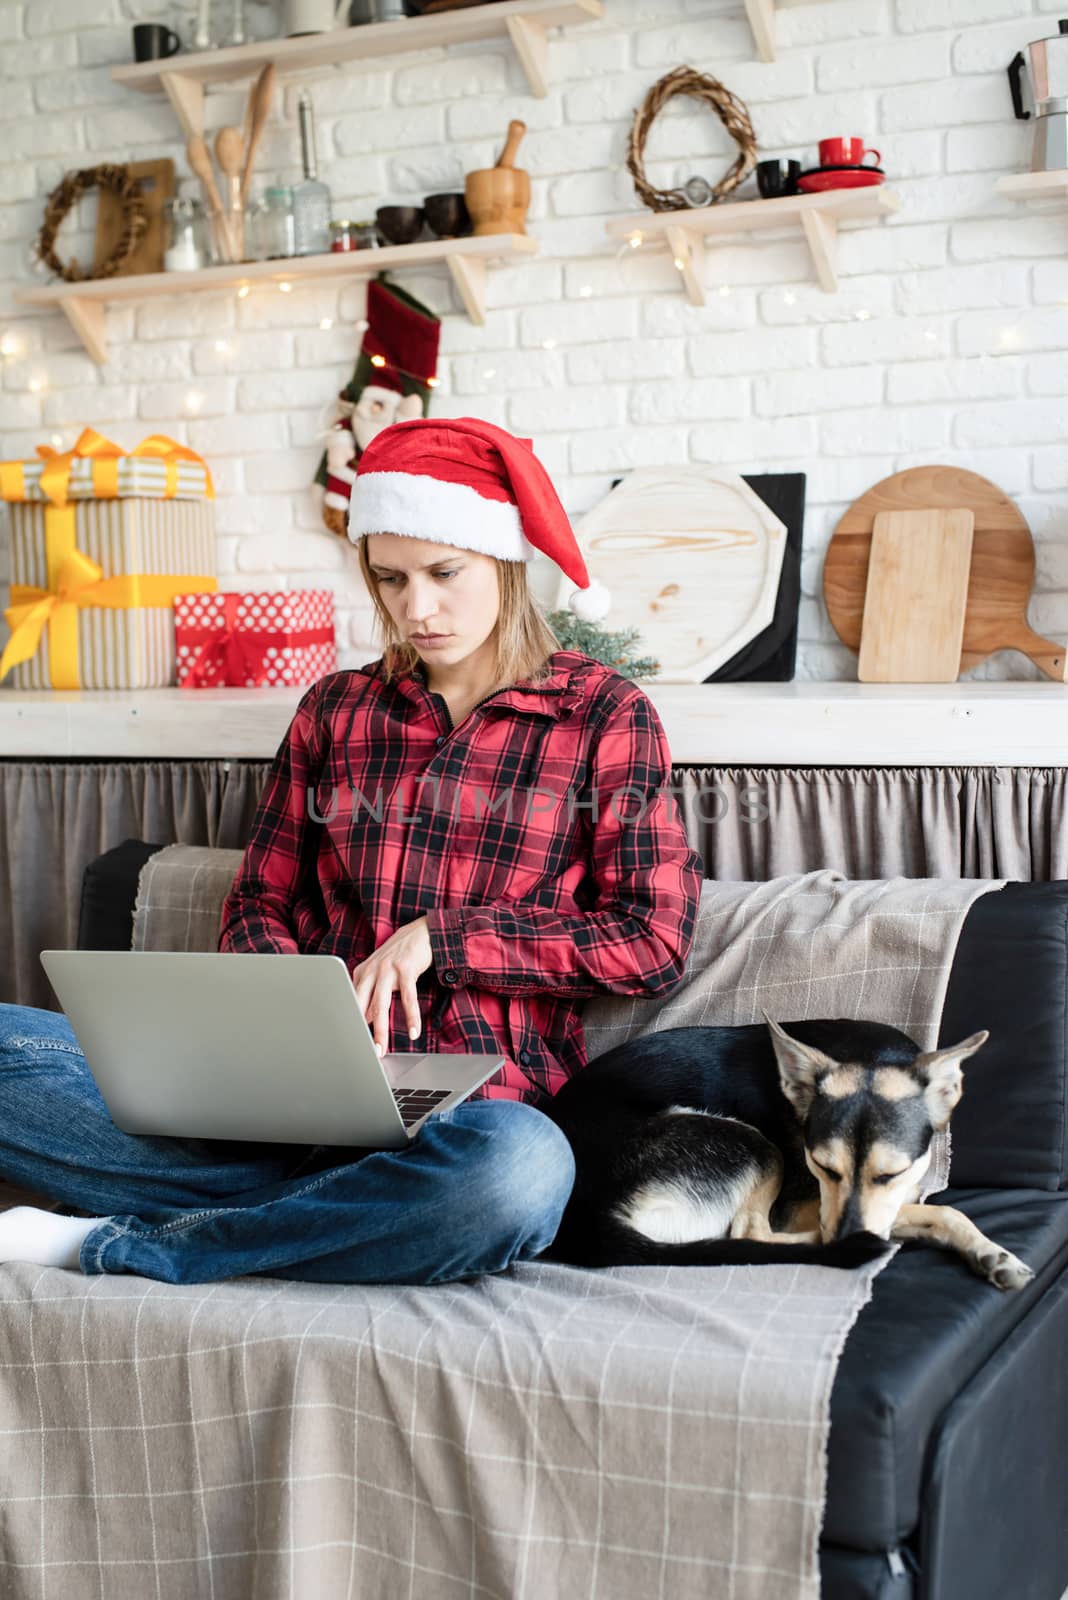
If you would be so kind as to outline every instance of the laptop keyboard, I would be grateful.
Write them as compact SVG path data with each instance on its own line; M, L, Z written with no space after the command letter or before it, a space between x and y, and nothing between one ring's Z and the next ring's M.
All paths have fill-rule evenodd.
M394 1089L393 1093L404 1125L409 1127L422 1118L453 1091L447 1090L415 1089Z

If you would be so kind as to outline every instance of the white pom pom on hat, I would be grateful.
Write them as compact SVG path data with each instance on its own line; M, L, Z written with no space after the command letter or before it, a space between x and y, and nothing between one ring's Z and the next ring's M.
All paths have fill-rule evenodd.
M568 518L545 469L533 453L533 444L479 418L421 418L392 424L376 435L359 458L349 506L348 535L353 542L369 533L396 533L492 555L502 560L531 561L539 552L553 561L576 586L568 607L583 621L600 621L610 610L610 594L599 582L592 582Z
M571 595L568 602L570 610L582 621L595 622L602 621L608 614L611 604L610 592L598 581L593 579L586 589L577 589Z

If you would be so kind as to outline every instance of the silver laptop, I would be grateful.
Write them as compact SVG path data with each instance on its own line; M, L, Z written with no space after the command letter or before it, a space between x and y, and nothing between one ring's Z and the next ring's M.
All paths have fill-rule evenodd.
M115 1124L127 1133L403 1149L428 1118L457 1104L505 1064L501 1055L398 1053L379 1057L343 959L328 955L45 950L40 958Z

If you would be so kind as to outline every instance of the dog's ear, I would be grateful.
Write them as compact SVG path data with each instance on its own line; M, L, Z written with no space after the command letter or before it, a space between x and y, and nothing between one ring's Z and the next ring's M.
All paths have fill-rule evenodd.
M818 1078L825 1073L834 1070L839 1064L816 1048L802 1043L791 1036L763 1010L769 1030L779 1069L780 1083L784 1094L791 1104L799 1118L804 1119L815 1096Z
M926 1079L925 1102L933 1126L940 1130L945 1126L962 1093L963 1084L961 1063L980 1049L989 1037L988 1030L980 1030L954 1046L919 1054L914 1061L914 1070L920 1071Z

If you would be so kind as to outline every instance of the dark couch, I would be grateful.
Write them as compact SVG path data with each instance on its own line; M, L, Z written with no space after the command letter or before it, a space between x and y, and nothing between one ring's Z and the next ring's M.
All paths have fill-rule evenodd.
M1068 882L1016 883L980 898L968 913L955 957L942 1023L942 1043L988 1027L992 1039L965 1068L965 1094L953 1117L953 1186L932 1203L954 1204L1036 1270L1027 1289L1004 1295L973 1275L959 1260L924 1245L906 1244L875 1281L873 1295L848 1338L832 1392L827 1501L822 1543L823 1595L831 1600L1060 1600L1068 1579ZM81 948L129 948L138 871L157 847L131 840L90 864L85 874L79 941Z

